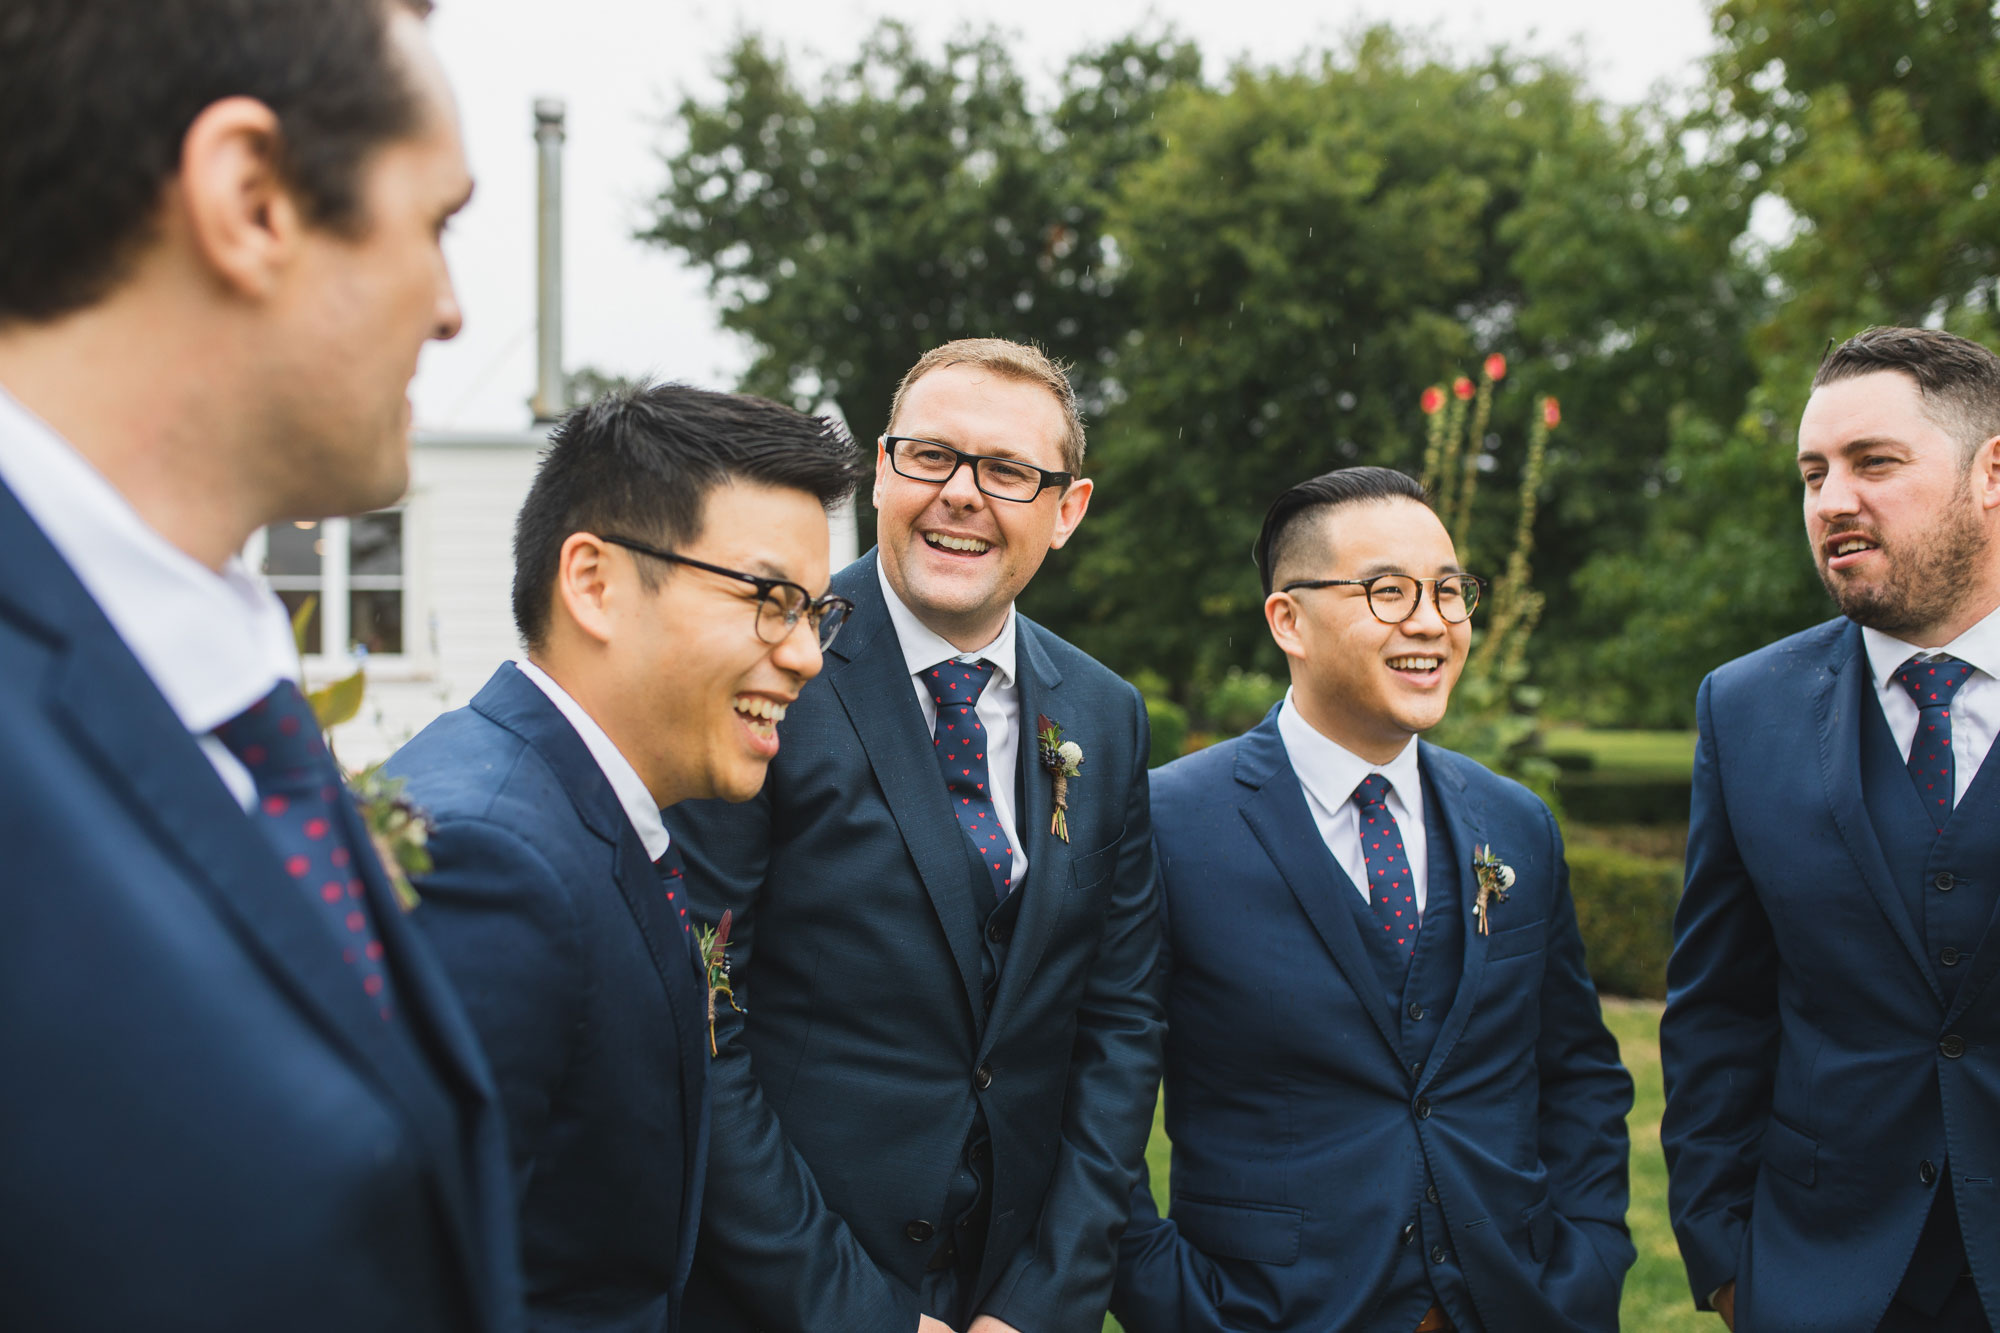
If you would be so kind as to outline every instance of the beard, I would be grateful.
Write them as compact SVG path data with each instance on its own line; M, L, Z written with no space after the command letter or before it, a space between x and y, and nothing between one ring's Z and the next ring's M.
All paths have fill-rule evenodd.
M1941 515L1938 523L1921 536L1893 544L1878 541L1889 570L1880 581L1870 584L1844 582L1831 575L1823 547L1815 551L1815 564L1822 582L1842 613L1856 623L1906 640L1951 619L1974 584L1974 575L1987 560L1991 541L1970 505L1970 481L1967 477Z

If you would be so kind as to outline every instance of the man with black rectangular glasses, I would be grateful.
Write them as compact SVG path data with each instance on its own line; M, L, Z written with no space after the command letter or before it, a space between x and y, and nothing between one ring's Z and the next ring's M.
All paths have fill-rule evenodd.
M506 1110L520 1205L523 1267L531 1328L551 1330L676 1330L699 1215L707 1132L708 998L676 840L661 823L661 808L702 796L740 802L756 794L779 744L775 725L817 672L848 603L827 595L828 508L849 494L856 476L851 444L839 430L763 400L672 386L638 389L577 410L558 428L516 523L514 609L526 656L501 667L470 705L439 718L389 762L436 822L416 916L445 962L484 1042Z
M1092 483L1078 477L1084 438L1068 378L1039 350L993 339L940 346L906 374L879 445L874 488L878 546L832 582L856 606L826 668L779 728L785 742L762 795L741 807L701 801L674 808L668 822L689 849L690 885L705 921L731 913L730 978L744 1011L720 1012L710 1186L686 1326L699 1330L1098 1333L1109 1297L1115 1242L1152 1120L1161 1018L1149 984L1156 956L1155 881L1145 773L1149 745L1143 704L1130 685L1014 610L1015 597L1083 519Z

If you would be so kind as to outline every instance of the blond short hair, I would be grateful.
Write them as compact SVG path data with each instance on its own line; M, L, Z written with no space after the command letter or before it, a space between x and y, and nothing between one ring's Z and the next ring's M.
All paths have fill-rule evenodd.
M995 338L971 338L945 343L924 354L903 377L894 394L888 418L891 432L909 388L929 372L953 365L970 365L1008 379L1040 385L1051 393L1062 410L1066 429L1060 444L1064 470L1080 476L1085 449L1085 432L1076 397L1065 366L1037 346Z

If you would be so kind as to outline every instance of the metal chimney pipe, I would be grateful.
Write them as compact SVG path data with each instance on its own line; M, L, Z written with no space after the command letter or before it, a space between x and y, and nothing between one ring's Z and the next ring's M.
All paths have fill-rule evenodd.
M534 103L538 160L537 234L537 374L535 395L529 404L537 423L555 421L567 411L562 350L562 147L565 137L566 104L559 98L539 98Z

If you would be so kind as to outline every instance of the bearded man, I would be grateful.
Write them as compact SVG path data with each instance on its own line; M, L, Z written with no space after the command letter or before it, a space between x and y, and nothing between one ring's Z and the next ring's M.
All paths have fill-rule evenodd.
M1797 433L1807 535L1822 579L1844 616L1721 667L1701 687L1686 891L1677 917L1662 1035L1671 1213L1698 1306L1715 1309L1732 1329L1987 1330L2000 1295L2000 1013L1991 998L2000 942L1989 935L2000 893L2000 767L1986 763L2000 715L2000 357L1942 331L1878 327L1855 335L1822 362Z

